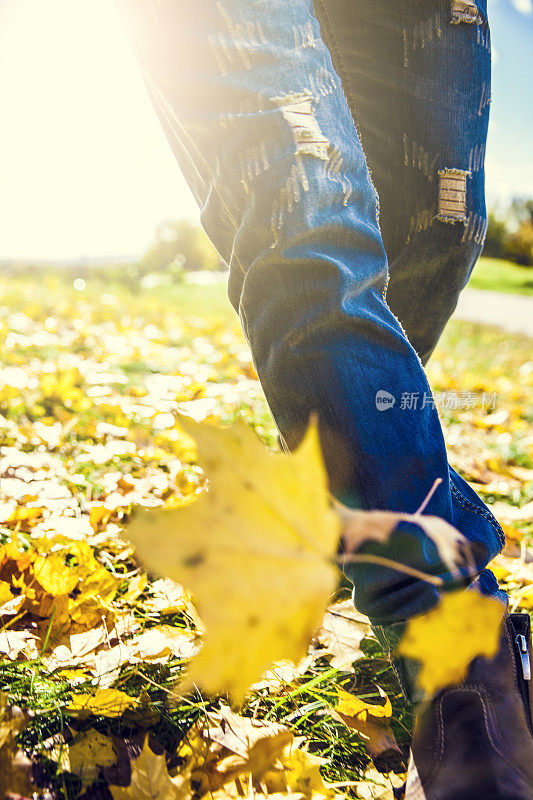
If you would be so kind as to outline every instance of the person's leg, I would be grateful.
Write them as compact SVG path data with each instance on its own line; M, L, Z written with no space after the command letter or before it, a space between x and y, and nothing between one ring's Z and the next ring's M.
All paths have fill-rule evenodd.
M481 251L487 224L484 193L484 159L490 103L490 35L485 1L419 0L401 4L385 0L314 0L323 20L323 34L330 47L335 67L341 75L350 109L355 119L380 203L380 228L389 262L390 279L386 300L405 328L408 338L424 363L429 357Z
M238 310L266 396L278 426L290 449L296 447L312 411L318 411L321 441L333 493L346 503L365 507L415 512L437 478L443 480L426 510L451 522L475 544L480 571L504 544L503 534L496 520L466 483L449 468L440 424L420 360L386 301L387 261L377 219L377 200L358 135L337 73L321 36L311 0L200 0L186 5L175 0L117 0L145 73L147 83L170 142L201 207L203 226L230 268L229 296ZM354 566L349 570L358 607L377 624L389 624L429 609L437 600L436 588L394 570ZM444 572L435 547L415 525L397 536L399 550L411 564L427 571ZM498 590L492 576L484 572L483 587L488 593Z
M408 4L395 4L386 0L315 0L335 65L341 75L380 198L380 226L391 268L387 299L423 361L429 357L479 253L486 227L483 185L483 157L487 129L490 74L489 35L485 3L415 0ZM464 683L441 690L434 699L418 707L406 791L406 800L455 800L478 797L520 800L533 797L533 757L530 625L528 615L510 615L505 618L499 651L493 660L474 659ZM403 687L412 698L417 664L395 659ZM375 629L388 651L392 651L404 631L403 623ZM459 182L465 191L454 189Z

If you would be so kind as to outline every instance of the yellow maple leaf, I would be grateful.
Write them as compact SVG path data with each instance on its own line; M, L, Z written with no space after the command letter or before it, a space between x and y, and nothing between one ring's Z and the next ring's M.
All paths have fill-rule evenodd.
M325 782L319 768L327 763L327 759L315 755L299 748L291 748L289 757L286 763L285 777L288 789L293 793L302 795L307 798L321 798L325 800L335 797L335 789Z
M132 761L131 772L131 780L129 786L125 787L114 785L108 785L114 800L183 800L191 794L189 778L186 773L171 777L168 772L165 755L157 755L150 749L147 735L144 741L143 748L138 758Z
M270 453L243 421L223 429L179 418L184 428L196 439L201 463L210 479L209 490L191 505L175 510L138 511L128 531L145 567L170 577L193 591L207 629L205 645L192 662L191 678L212 693L227 691L239 700L252 683L260 678L268 664L286 659L296 662L305 654L310 637L319 624L339 576L333 564L341 523L331 508L316 424L311 424L298 450L291 455Z
M0 580L0 607L12 600L14 596L11 591L10 584L5 581Z
M367 703L361 699L350 693L340 689L338 691L339 700L335 708L338 714L350 718L359 718L364 721L371 719L383 721L390 719L392 715L392 707L389 698L385 695L385 703L380 705Z
M499 645L500 629L505 610L504 605L496 599L484 596L473 589L443 594L438 606L425 614L411 619L397 649L397 654L416 659L422 663L417 680L417 685L430 696L445 686L459 683L464 679L470 663L475 657L481 655L491 658L496 654Z
M69 567L65 562L64 556L61 554L52 553L45 556L40 555L36 557L33 565L33 572L43 589L54 597L61 595L69 594L76 586L79 579L76 570Z
M143 572L141 572L130 580L127 591L123 594L121 599L124 603L133 604L143 592L148 584L148 580L147 575Z
M376 764L376 759L386 757L390 759L392 754L401 759L401 752L389 724L392 717L392 706L387 695L380 689L380 695L386 701L382 704L374 704L368 703L348 692L338 689L339 700L332 715L341 721L348 727L356 731L364 737L366 749Z
M108 508L104 505L92 505L89 511L89 520L92 527L96 531L101 524L104 524L108 521L112 514L112 510Z
M104 689L97 689L94 694L83 693L73 694L69 705L67 709L70 714L78 714L82 716L87 716L91 714L109 717L118 717L125 711L136 704L136 699L117 689L106 688Z

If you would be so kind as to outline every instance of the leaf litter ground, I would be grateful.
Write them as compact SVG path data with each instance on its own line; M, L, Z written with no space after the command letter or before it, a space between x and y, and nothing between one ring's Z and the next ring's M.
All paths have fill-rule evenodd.
M253 687L238 715L221 699L205 699L197 691L181 698L174 689L188 659L196 652L202 623L186 590L166 579L148 575L136 564L124 530L133 506L176 508L193 502L204 483L193 440L175 422L175 411L224 424L243 417L270 447L276 447L276 433L237 323L219 295L210 313L209 300L223 287L209 287L203 306L186 307L195 290L141 291L89 282L83 291L75 291L70 281L48 274L36 295L34 282L23 279L2 280L0 388L0 690L0 790L27 797L70 798L199 798L208 792L223 797L267 795L391 797L394 772L402 772L410 718L389 667L365 620L351 610L348 588L342 586L300 665L278 663ZM533 565L530 560L533 460L530 342L464 323L452 325L428 370L438 396L452 464L493 507L507 534L507 551L492 564L499 580L510 590L512 609L533 609Z

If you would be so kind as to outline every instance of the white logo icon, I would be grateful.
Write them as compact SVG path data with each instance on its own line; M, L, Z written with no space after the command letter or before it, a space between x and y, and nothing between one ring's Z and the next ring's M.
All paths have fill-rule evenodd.
M393 407L396 401L395 397L387 391L383 390L378 390L375 397L375 402L377 410L384 411L389 409Z

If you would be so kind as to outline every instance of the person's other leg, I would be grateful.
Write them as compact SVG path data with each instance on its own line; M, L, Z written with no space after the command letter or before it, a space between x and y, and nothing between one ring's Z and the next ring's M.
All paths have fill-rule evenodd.
M391 268L387 299L405 327L408 337L424 361L429 357L479 253L486 226L483 185L483 157L487 130L490 77L489 36L485 3L418 0L403 5L384 0L315 0L335 65L340 72L381 201L380 225ZM533 798L533 744L531 722L533 695L528 681L531 653L529 616L509 614L504 621L499 651L494 659L474 659L464 683L446 688L418 709L405 797L435 800L486 797L502 800ZM417 700L413 682L419 665L394 659L404 691ZM392 652L406 627L401 624L374 629L381 641Z
M415 0L403 4L382 0L314 0L323 22L323 35L332 52L333 62L342 78L347 99L356 122L380 204L380 227L389 262L390 279L387 291L387 302L406 330L408 338L424 363L428 360L481 251L487 224L484 191L484 158L488 124L491 80L490 37L485 0Z
M500 526L472 490L448 466L441 428L420 360L386 301L387 260L377 220L377 200L365 159L340 80L321 36L311 0L198 0L192 5L170 0L117 0L143 67L149 89L172 146L202 209L202 224L230 268L229 294L242 322L266 396L278 426L290 449L297 446L312 411L318 411L321 441L332 490L344 502L369 508L416 511L437 478L443 480L426 510L451 522L477 545L478 569L482 570L505 541ZM436 588L394 570L353 566L349 571L358 607L376 623L389 624L429 609L437 600ZM392 542L413 567L445 574L435 546L416 526L405 528ZM484 591L496 591L495 581L487 576Z

